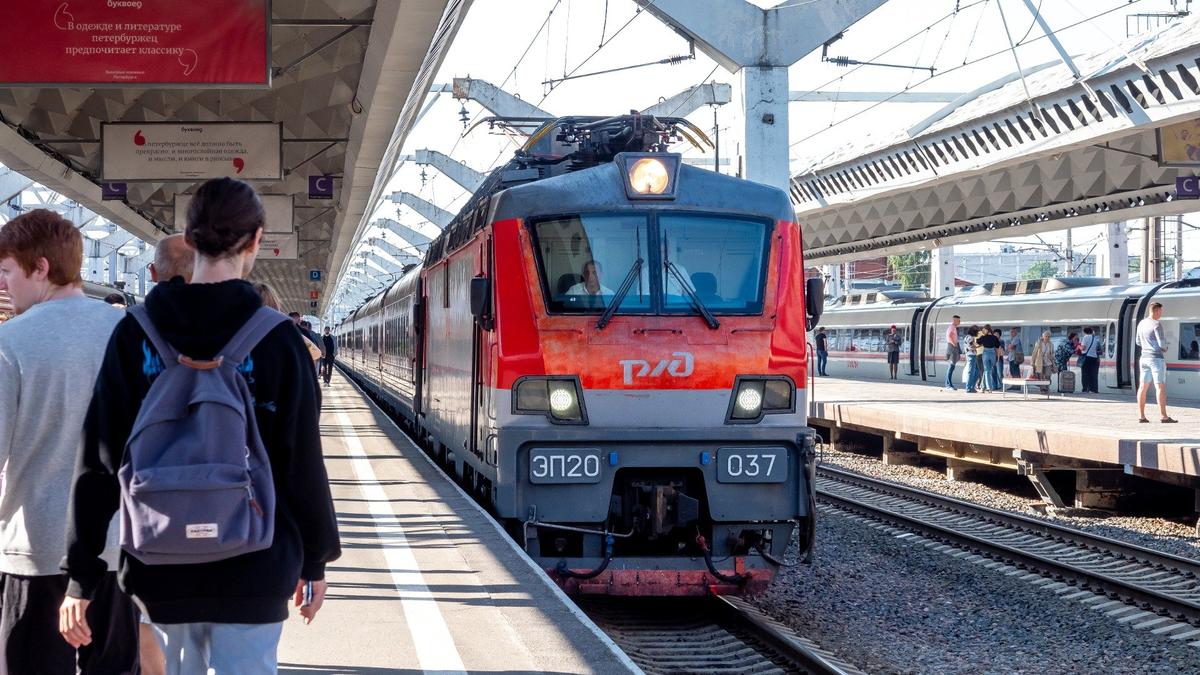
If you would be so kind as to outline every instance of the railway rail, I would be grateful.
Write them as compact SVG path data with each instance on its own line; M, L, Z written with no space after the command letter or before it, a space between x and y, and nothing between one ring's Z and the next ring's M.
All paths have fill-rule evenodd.
M1085 589L1138 605L1174 619L1200 626L1200 562L1035 519L970 503L824 465L817 470L817 497L833 506L890 523L922 535L1043 573Z
M580 606L629 656L648 675L688 673L743 673L754 675L785 673L808 673L824 675L861 675L860 671L767 617L745 602L735 598L718 597L703 599L629 601L631 600L581 599Z

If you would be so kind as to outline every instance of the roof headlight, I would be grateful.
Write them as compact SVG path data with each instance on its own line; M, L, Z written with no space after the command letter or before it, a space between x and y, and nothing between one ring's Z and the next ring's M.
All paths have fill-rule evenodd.
M616 160L624 175L626 196L631 200L658 199L674 199L677 191L677 182L681 160L679 155L670 153L619 153Z
M630 184L633 190L641 194L647 194L660 195L666 191L670 181L669 173L661 160L649 156L635 161L632 166L629 173Z

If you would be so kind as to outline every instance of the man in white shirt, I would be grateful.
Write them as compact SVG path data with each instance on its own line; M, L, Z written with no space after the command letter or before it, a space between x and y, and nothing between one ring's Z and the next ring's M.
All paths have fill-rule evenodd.
M581 273L583 280L567 289L565 295L613 295L614 291L601 284L600 279L601 268L598 262L590 260L584 264Z

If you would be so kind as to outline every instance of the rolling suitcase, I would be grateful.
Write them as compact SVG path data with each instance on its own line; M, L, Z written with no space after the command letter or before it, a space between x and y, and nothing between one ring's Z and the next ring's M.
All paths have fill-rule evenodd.
M1070 370L1065 370L1058 373L1058 389L1059 393L1074 393L1076 388L1075 379L1075 373Z

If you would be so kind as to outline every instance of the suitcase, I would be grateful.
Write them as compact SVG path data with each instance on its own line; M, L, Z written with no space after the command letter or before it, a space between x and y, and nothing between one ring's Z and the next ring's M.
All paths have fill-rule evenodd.
M1058 373L1058 389L1059 393L1074 393L1076 386L1075 380L1076 374L1070 370L1065 370Z

